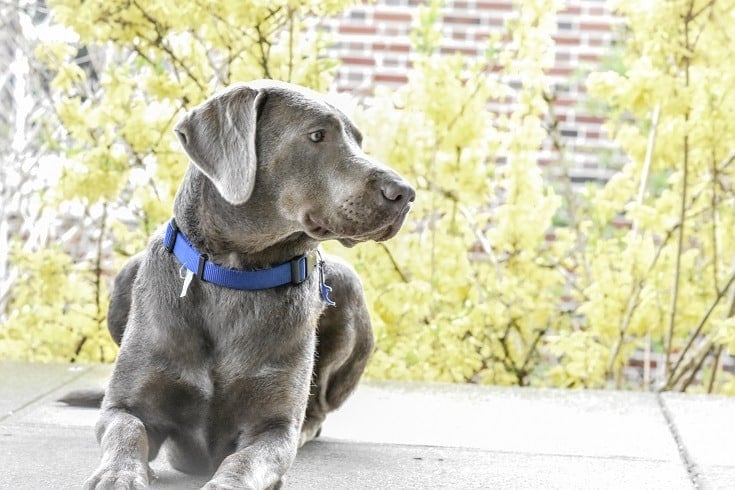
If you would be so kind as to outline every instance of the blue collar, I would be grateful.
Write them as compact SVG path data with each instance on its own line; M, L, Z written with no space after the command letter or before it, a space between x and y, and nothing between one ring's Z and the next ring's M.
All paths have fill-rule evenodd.
M322 297L326 304L334 306L334 302L328 297L332 289L325 284L321 258L316 250L270 268L250 271L226 268L209 261L207 255L199 253L186 237L178 228L174 218L168 224L163 242L164 247L170 252L174 254L186 269L203 281L227 288L241 290L257 290L268 289L290 284L297 285L305 281L314 269L318 269Z

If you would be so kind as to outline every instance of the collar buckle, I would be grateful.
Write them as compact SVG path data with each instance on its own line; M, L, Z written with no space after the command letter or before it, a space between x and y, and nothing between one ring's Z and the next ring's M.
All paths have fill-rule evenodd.
M196 275L200 280L203 280L205 269L206 264L209 258L207 254L200 254L198 258L197 268Z
M164 239L164 246L169 253L173 253L176 242L177 237L179 233L179 229L175 221L175 219L171 219L167 228L166 233Z
M291 284L298 285L305 281L306 279L317 264L317 260L316 253L310 252L300 257L296 257L290 261L291 279Z

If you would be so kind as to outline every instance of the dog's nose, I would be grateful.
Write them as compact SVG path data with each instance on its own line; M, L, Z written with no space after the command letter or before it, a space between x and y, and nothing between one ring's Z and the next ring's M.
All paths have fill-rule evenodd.
M387 200L397 204L399 203L412 202L415 200L415 190L405 181L398 179L392 179L383 183L381 190L383 195Z

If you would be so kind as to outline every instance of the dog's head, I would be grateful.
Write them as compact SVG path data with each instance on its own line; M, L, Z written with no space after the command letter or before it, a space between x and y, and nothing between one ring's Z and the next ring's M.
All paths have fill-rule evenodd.
M382 241L394 236L402 225L415 197L415 190L393 170L367 156L361 149L362 136L350 119L315 93L297 86L267 80L234 86L214 96L184 116L174 129L181 143L194 164L213 184L226 203L245 214L262 218L269 234L287 236L299 231L318 241L336 239L347 245L366 240Z

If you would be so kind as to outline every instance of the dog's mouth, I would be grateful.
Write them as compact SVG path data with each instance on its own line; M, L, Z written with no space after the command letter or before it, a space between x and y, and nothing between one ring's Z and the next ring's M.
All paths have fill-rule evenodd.
M306 229L306 233L313 238L322 240L334 237L336 235L326 224L323 220L317 217L312 213L306 213L302 219L302 223Z
M372 240L379 242L387 240L396 235L402 226L411 207L409 202L400 213L387 223L383 221L377 226L371 227L365 231L353 226L347 227L342 227L333 225L323 218L312 212L304 214L301 221L307 235L314 239L322 241L332 239L338 239L344 246L351 247L360 242Z

